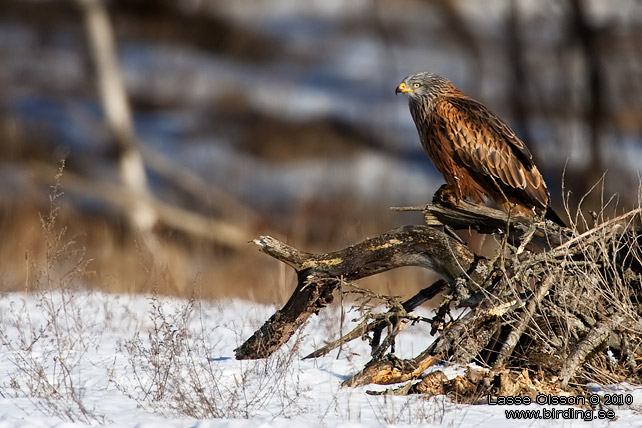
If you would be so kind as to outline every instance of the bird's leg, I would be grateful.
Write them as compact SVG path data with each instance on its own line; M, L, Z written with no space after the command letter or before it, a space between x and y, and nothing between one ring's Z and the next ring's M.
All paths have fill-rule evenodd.
M454 206L458 205L459 200L458 191L455 187L447 184L443 184L436 192L433 197L432 203L447 206Z
M459 199L457 189L453 186L444 183L436 192L433 197L432 204L435 205L449 206L453 207L458 205ZM444 232L462 244L464 244L464 242L455 232L453 228L445 224L441 224L444 230ZM430 219L427 215L426 219L427 219L426 223L430 226L432 218Z

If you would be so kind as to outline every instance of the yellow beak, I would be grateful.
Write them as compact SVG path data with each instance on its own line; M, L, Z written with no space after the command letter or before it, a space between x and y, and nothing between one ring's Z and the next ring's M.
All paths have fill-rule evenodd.
M397 88L396 87L395 94L410 92L413 92L413 90L408 87L405 82L401 82Z

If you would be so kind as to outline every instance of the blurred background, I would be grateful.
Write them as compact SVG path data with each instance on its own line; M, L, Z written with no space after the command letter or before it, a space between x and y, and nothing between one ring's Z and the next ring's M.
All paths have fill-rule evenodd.
M583 210L598 210L616 193L609 210L624 210L638 205L639 170L642 159L642 2L633 0L443 0L306 0L1 0L0 11L0 291L26 290L37 269L53 269L65 273L81 253L89 260L83 283L111 292L150 292L189 295L196 286L203 297L241 297L266 302L283 302L295 285L291 270L259 252L250 240L267 233L307 252L329 252L403 224L422 223L421 214L389 212L389 206L425 204L443 181L422 151L404 97L394 97L395 86L407 75L421 70L441 74L503 118L530 147L548 183L556 210L561 211L563 193L573 210L595 183L599 186L583 200ZM409 268L368 279L366 286L403 296L429 284L429 272ZM51 239L72 243L52 255ZM63 238L47 235L47 221L65 234ZM56 181L62 195L52 198ZM54 206L55 222L47 216Z

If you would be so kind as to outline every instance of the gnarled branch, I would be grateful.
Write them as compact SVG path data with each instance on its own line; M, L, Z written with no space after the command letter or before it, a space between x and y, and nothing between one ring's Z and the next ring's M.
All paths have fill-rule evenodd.
M271 237L261 237L254 241L260 246L262 251L284 262L294 268L297 273L298 283L295 291L283 308L275 313L259 330L235 351L237 359L248 359L263 358L270 355L291 337L294 332L305 322L310 315L332 301L332 293L341 279L352 281L403 266L418 266L430 269L450 280L462 276L470 277L474 281L482 281L486 272L486 261L478 258L466 247L439 229L425 226L404 226L336 252L319 255L301 252Z

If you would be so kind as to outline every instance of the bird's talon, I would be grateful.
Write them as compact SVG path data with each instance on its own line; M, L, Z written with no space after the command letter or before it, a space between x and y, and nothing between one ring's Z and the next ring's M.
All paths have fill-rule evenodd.
M443 184L437 191L433 197L433 204L436 204L446 206L456 206L458 203L458 199L455 190L447 184Z

